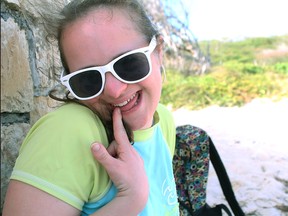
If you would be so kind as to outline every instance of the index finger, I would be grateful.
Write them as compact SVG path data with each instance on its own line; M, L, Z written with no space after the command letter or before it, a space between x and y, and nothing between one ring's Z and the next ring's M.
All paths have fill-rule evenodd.
M130 144L129 139L126 132L125 128L123 124L121 112L119 108L115 108L113 112L113 127L114 135L115 139L118 144L123 144L127 143Z

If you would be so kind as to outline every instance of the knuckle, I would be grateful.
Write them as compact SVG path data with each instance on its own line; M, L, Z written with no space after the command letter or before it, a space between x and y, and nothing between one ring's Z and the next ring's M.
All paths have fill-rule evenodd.
M105 152L103 152L99 154L99 158L102 162L103 160L103 162L108 160L108 154Z
M107 152L103 151L100 151L95 155L97 160L102 163L106 161L108 161L109 157L109 154Z

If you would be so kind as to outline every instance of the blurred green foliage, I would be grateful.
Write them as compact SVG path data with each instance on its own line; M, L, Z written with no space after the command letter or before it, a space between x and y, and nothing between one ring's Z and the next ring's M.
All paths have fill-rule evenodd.
M288 62L283 62L281 63L277 63L274 65L274 69L276 72L288 75Z
M210 45L212 65L208 73L200 76L185 76L179 71L171 69L167 70L167 78L163 86L161 102L167 105L171 105L175 109L182 107L193 109L200 109L204 107L212 105L227 106L240 106L256 98L269 98L277 100L288 96L288 51L284 48L288 49L288 34L287 36L267 38L257 38L234 42L227 42L211 41ZM205 46L209 43L204 42L200 45Z

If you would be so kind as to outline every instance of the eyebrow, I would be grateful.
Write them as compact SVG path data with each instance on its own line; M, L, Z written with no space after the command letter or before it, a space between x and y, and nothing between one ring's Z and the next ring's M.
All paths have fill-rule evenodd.
M105 66L103 65L88 65L90 66L86 66L77 70L77 71L80 70L90 68L96 67L100 67ZM117 56L111 60L106 64L105 65L107 65L108 64L115 59L122 55L124 54L122 54Z
M111 59L113 60L111 60L106 64L105 65L106 65L110 63L112 61L121 56L129 52L140 49L147 47L148 46L144 46L142 47L126 51L121 53L113 58ZM98 67L105 66L103 65L89 65L91 66L87 66L79 69L76 71L80 70L94 67ZM149 44L148 45L149 47Z
M135 48L137 49L133 49L129 51L123 52L116 56L111 59L113 60L111 60L106 64L105 65L106 65L110 63L110 62L123 55L134 50L137 50L141 48ZM90 66L86 66L77 70L77 71L80 70L94 67L98 67L105 66L103 65L88 65Z

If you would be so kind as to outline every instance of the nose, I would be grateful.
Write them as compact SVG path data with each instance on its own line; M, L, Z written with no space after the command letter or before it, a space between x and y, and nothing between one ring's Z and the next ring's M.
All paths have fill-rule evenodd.
M105 76L105 80L106 78L103 94L105 95L114 98L118 98L124 91L127 87L128 84L122 82L115 77L110 73L106 73Z

